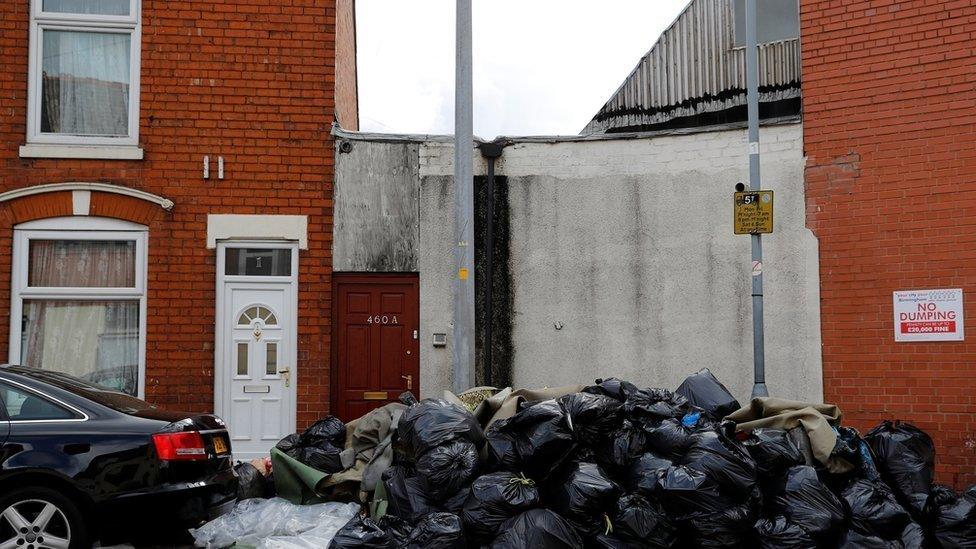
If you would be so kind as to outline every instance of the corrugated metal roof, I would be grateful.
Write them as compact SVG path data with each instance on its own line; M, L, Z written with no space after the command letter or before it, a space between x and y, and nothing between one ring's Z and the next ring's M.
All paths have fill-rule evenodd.
M734 47L732 0L692 0L671 26L665 31L616 92L581 133L586 134L636 130L659 126L675 119L722 111L745 105L745 49ZM800 40L792 39L763 44L759 46L760 102L771 102L800 97Z

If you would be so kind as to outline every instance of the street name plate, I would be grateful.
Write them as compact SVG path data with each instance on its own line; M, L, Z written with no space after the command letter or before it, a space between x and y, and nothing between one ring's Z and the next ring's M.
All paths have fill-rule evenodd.
M734 224L734 234L769 234L773 232L773 191L761 191L734 192L733 216Z

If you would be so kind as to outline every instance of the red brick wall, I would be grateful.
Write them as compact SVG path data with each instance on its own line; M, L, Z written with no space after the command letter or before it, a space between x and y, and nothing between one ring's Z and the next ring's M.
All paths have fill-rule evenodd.
M205 248L207 214L301 214L309 217L309 249L300 252L299 335L299 425L315 419L328 410L333 156L329 130L334 117L335 0L142 0L142 44L140 141L146 155L142 161L20 159L17 148L25 142L28 62L28 0L0 2L0 178L0 192L38 184L74 181L105 182L141 189L175 201L171 213L159 210L149 225L147 399L168 407L199 411L212 409L215 284L215 252ZM9 213L0 219L0 357L6 357L12 224L22 213ZM145 211L122 196L92 194L91 212L146 220ZM225 158L226 179L202 180L202 156ZM47 196L34 209L58 211L58 198Z
M336 77L335 81L336 91L336 112L338 121L343 129L355 131L359 131L356 33L355 0L336 0Z
M807 219L820 241L823 347L825 398L840 405L850 423L862 430L888 417L913 422L931 433L937 445L937 480L959 486L976 482L976 164L976 0L851 0L843 2L802 0L801 8ZM896 290L963 287L969 321L964 342L894 343L892 292Z

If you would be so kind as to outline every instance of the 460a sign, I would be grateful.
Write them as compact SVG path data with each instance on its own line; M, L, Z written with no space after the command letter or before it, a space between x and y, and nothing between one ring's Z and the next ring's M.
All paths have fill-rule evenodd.
M392 325L398 325L397 315L371 315L367 317L366 323L369 324Z

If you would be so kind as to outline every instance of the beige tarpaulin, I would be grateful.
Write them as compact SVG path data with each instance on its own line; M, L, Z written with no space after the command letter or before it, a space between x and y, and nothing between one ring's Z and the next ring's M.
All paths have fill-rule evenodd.
M391 437L398 421L406 406L399 403L390 403L346 424L347 432L345 448L342 454L343 463L348 469L331 475L319 484L318 489L330 489L359 494L360 501L365 501L366 494L372 491L383 472L389 467L393 457L393 450L391 446Z
M850 471L854 467L844 459L831 456L837 440L837 434L833 427L840 424L842 414L838 406L826 404L815 404L768 397L760 397L752 400L749 404L726 417L736 422L738 431L748 432L758 428L776 428L785 430L802 427L809 439L813 456L833 473L842 473Z
M485 429L496 421L509 418L516 414L520 403L558 398L567 394L579 392L586 386L583 385L574 385L553 388L531 389L522 389L514 390L510 387L501 390L483 401L474 409L473 414ZM444 391L444 400L465 406L464 401L449 391ZM479 387L466 391L462 394L484 390L494 390L496 389Z

